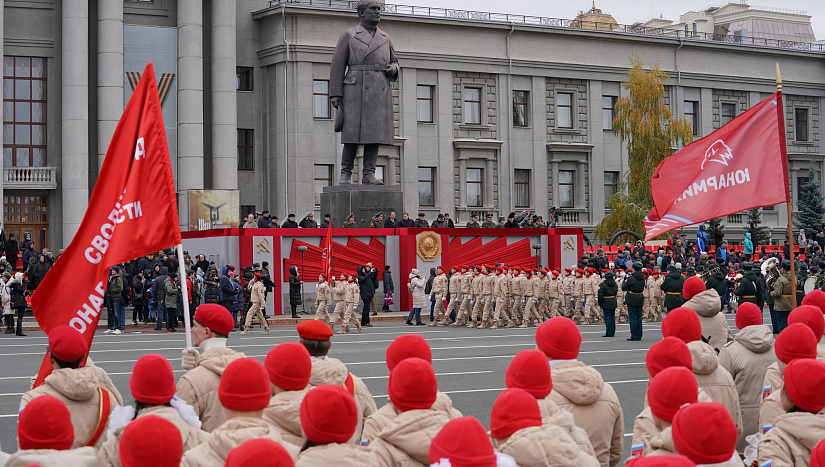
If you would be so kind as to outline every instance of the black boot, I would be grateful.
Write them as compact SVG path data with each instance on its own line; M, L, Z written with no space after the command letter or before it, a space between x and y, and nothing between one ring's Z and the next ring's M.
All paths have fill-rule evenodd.
M16 335L21 336L25 336L27 335L23 333L22 324L23 319L22 315L19 315L17 321L17 326Z
M352 171L357 151L357 145L351 144L344 144L344 148L342 153L341 168L341 174L339 180L339 185L348 185L352 183Z
M364 146L363 164L362 179L361 183L364 185L384 185L383 181L374 177L378 154L378 145L369 144Z

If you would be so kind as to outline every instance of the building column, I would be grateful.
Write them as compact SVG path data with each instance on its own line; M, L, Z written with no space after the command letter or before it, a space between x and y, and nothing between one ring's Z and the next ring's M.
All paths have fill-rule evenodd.
M4 57L4 46L3 42L4 34L4 0L0 0L0 58ZM3 157L0 157L0 201L3 201L3 184L5 176L3 165ZM1 212L0 215L0 228L4 228L4 220ZM0 89L3 89L3 82L2 75L0 72ZM3 135L0 133L0 148L2 148L3 139ZM0 112L0 126L2 126L3 120L3 116Z
M204 154L203 57L203 6L201 0L178 0L178 7L178 164L179 217L181 229L188 230L188 190L204 189Z
M216 189L237 189L237 109L236 84L236 0L211 0L211 16L212 22L211 33L212 55L211 66L212 88L212 105L214 110L212 116L212 186Z
M63 247L68 246L78 229L88 205L89 196L88 181L89 159L88 129L89 99L88 87L89 79L89 58L88 35L89 29L88 0L64 0L62 6L62 24L61 45L62 63L61 78L62 82L61 93L62 114L61 135L62 154L61 173L63 215Z
M124 45L123 0L99 0L98 7L98 52L97 56L98 66L98 145L97 170L101 168L113 135L123 110L124 92L123 88L124 72L123 57Z

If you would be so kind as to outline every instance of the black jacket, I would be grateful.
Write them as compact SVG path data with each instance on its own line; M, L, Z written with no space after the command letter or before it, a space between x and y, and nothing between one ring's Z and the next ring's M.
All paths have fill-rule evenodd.
M634 271L630 276L625 279L622 285L622 290L628 292L625 296L624 303L629 306L639 307L643 307L643 293L645 285L645 275L640 271Z
M385 271L383 275L383 287L384 293L395 293L394 286L394 282L390 271Z
M679 271L669 271L663 282L660 286L661 290L665 292L664 303L665 307L669 310L680 306L685 302L682 293L683 285L685 280Z
M598 295L598 305L606 310L615 310L617 307L617 301L616 297L618 289L618 285L613 277L605 279L599 286Z
M301 288L301 282L297 275L298 271L296 266L292 266L289 270L289 297L290 305L299 305L302 303Z
M398 227L403 228L410 228L414 227L414 223L415 223L413 219L406 219L408 220L401 219L398 223Z
M314 220L308 219L306 216L298 225L302 228L318 228L317 224Z
M400 220L396 218L395 219L389 218L387 218L384 222L384 227L387 228L393 228L400 227Z
M376 272L371 272L367 271L366 267L360 266L358 270L358 275L357 279L359 284L360 292L360 296L363 300L367 300L372 298L375 294L375 286L373 280Z
M204 303L219 303L220 299L219 284L220 286L220 279L216 277L212 277L207 274L204 278Z
M11 308L16 309L25 309L27 305L25 298L25 285L17 281L15 281L9 285L11 302Z
M19 258L19 248L18 244L16 240L5 240L5 250L7 261L11 264L13 268L17 268L17 261Z
M289 218L282 223L282 228L297 228L299 227L298 223L294 221L290 221Z
M720 297L724 297L726 288L725 277L721 269L719 271L712 275L707 278L706 285L706 289L712 289L716 290Z
M425 228L429 227L429 225L427 221L418 219L413 222L413 227L418 228Z

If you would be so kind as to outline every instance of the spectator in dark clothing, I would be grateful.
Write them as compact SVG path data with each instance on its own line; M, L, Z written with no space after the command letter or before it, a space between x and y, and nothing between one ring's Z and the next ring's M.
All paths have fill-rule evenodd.
M34 248L34 242L29 242L27 247L24 249L22 257L24 264L29 264L29 258L33 258L37 259L38 253Z
M153 254L150 254L140 258L137 263L137 270L141 271L150 270L154 268L155 263Z
M425 218L425 214L420 212L419 214L418 212L418 219L413 223L413 227L418 228L425 228L429 227L429 223L427 222Z
M722 245L724 237L724 233L722 232L722 228L721 224L716 224L716 225L713 231L714 247L718 248Z
M299 224L299 227L304 228L318 228L318 224L314 221L314 215L312 212L308 212L306 215Z
M455 228L455 224L448 213L444 213L444 221L446 225L446 227L451 228Z
M394 294L394 283L391 272L391 268L388 264L384 268L383 279L383 290L385 294L385 303L382 309L386 312L389 312L389 306L387 302L387 294Z
M20 243L19 249L20 248L21 253L25 252L33 242L31 233L25 233L23 239Z
M161 265L157 276L153 278L154 282L152 288L155 303L155 307L157 311L156 324L155 331L161 331L161 325L165 319L168 323L168 318L165 306L165 282L168 277L169 269Z
M5 242L4 246L6 257L7 262L11 264L13 269L17 269L17 263L20 257L19 247L14 234L13 233L8 236ZM28 265L24 265L24 269L25 267Z
M234 289L231 282L231 277L234 276L234 272L229 269L229 266L223 266L221 273L219 289L220 293L220 304L230 311L233 309L234 295ZM233 317L238 324L237 313L233 313Z
M373 266L372 262L367 262L366 266L371 275L371 279L373 286L374 291L373 296L370 301L371 305L372 315L377 315L377 306L376 308L374 297L378 290L379 283L377 277L377 270Z
M138 270L132 282L133 323L135 326L138 322L147 323L148 315L146 304L145 287L147 283L142 270Z
M387 228L395 228L399 227L399 221L396 216L396 213L393 211L391 211L388 218L384 221L384 227Z
M268 210L263 210L262 215L258 218L257 222L259 228L268 228L272 227L272 219Z
M324 214L324 220L320 223L320 228L328 228L331 224L334 229L334 224L333 224L331 219L330 214Z
M375 293L375 287L373 282L374 270L370 271L370 269L365 266L359 266L358 271L358 278L357 278L360 290L360 296L363 302L363 307L361 321L361 325L364 326L371 327L370 320L370 307L371 301Z
M436 228L444 228L448 226L446 222L445 221L444 215L439 213L437 217L437 220L432 223L431 227Z
M426 282L424 292L426 296L430 297L431 304L430 315L430 322L434 321L434 312L435 300L433 296L431 296L433 282L436 275L436 271L435 267L430 269L430 274Z
M220 293L219 289L220 285L220 280L215 267L211 267L208 271L207 275L204 278L204 303L220 303Z
M283 221L282 228L298 228L299 226L297 222L295 220L295 214L290 213L288 216L287 220Z
M206 275L210 269L210 265L208 261L206 260L205 255L200 254L202 255L198 255L198 260L195 264L196 271L199 268L204 275ZM139 267L138 269L144 270Z
M289 298L292 315L291 318L298 318L297 311L297 306L302 303L301 283L297 267L293 265L289 269Z
M402 218L402 220L398 222L398 227L403 228L410 228L414 227L415 221L411 220L408 213L403 213Z
M24 314L27 304L25 298L25 285L23 282L23 273L17 272L8 284L10 291L10 306L16 315L17 317L17 321L16 336L27 336L23 333L22 324Z
M504 228L519 228L519 224L517 220L516 219L515 212L511 212L508 216L506 223L504 224Z
M34 291L42 281L46 274L49 269L49 266L46 262L45 255L40 255L37 260L32 270L32 273L29 277L29 283L33 283L30 290Z

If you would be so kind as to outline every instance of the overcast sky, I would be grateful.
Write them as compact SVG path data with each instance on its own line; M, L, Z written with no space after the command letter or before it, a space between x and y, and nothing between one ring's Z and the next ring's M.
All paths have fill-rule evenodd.
M587 10L591 8L591 0L509 0L505 1L495 0L385 0L389 4L393 4L463 9L501 13L509 13L567 19L574 18L579 10ZM691 10L701 10L713 5L724 5L724 1L715 2L711 0L596 0L596 6L604 12L609 13L621 24L629 24L660 16L678 22L679 15ZM825 40L825 0L758 0L749 4L757 6L805 11L812 16L811 21L817 40Z

